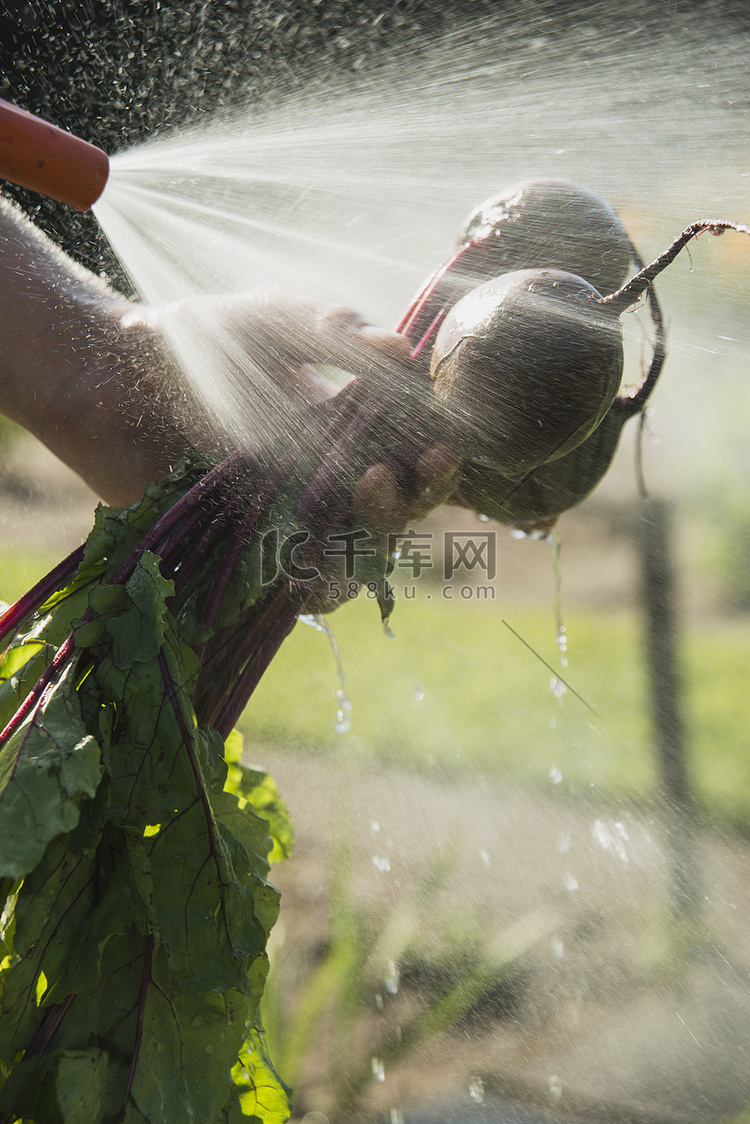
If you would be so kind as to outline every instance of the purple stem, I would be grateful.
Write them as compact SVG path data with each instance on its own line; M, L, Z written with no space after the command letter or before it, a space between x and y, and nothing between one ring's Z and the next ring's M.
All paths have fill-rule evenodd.
M44 1051L57 1030L75 998L75 993L69 993L62 1002L53 1006L46 1015L32 1041L27 1049L26 1054L31 1055L39 1054Z
M232 454L201 478L170 508L162 516L125 560L108 584L122 584L130 577L142 555L149 550L160 556L160 544L165 535L175 530L186 514L207 503L217 490L227 486L233 474L245 465L247 458L244 452L238 451Z
M290 633L304 604L304 597L294 597L289 589L285 588L280 591L249 631L245 648L252 652L234 686L219 708L215 709L210 722L225 740L234 727L252 694L283 641Z
M424 334L414 347L411 353L411 359L417 359L429 341L444 318L448 310L448 306L444 306L436 315Z
M61 672L65 664L75 653L75 644L71 633L62 644L49 664L0 734L0 748L34 709L42 703L45 690Z
M474 258L480 259L487 251L481 243L469 242L463 245L427 279L412 301L406 312L397 325L396 331L404 335L412 342L424 341L425 335L434 325L436 318L450 307L462 294L453 270L458 264L471 266Z
M17 632L26 617L32 612L37 609L71 577L83 558L85 544L76 549L4 612L0 617L0 644L7 637Z
M185 543L194 541L196 535L200 535L208 513L200 505L195 511L185 517L173 530L159 546L158 555L160 559L164 576L168 576L173 571L183 573L184 560L183 556ZM232 513L227 508L227 518Z
M231 541L222 559L219 573L210 590L203 608L201 623L207 627L213 626L229 581L243 548L283 482L293 467L288 457L282 464L277 467L263 486L264 495L251 495L249 499L249 509L233 533Z

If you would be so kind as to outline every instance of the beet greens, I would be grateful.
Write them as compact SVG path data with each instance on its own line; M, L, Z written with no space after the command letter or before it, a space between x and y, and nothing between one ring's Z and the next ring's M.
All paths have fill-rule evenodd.
M277 892L266 882L272 841L267 818L268 782L234 761L218 731L198 721L194 705L201 664L180 633L168 543L183 496L183 519L196 523L185 497L206 499L212 480L201 463L182 466L133 509L100 510L82 557L70 558L70 580L51 595L43 582L35 606L8 610L0 626L15 633L1 670L0 707L5 784L0 799L0 862L10 902L0 1055L10 1076L0 1093L0 1120L239 1120L243 1099L259 1118L280 1121L287 1117L286 1094L264 1054L258 1011L266 969L265 944L278 909ZM288 851L292 829L276 818L276 845ZM161 564L149 544L166 548ZM238 1061L243 1051L252 1059L243 1068Z

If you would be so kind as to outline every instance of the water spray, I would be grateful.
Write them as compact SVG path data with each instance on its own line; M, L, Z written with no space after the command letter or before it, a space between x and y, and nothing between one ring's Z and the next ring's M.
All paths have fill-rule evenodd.
M105 152L96 146L0 98L0 178L82 211L90 210L102 195L109 176L109 160Z

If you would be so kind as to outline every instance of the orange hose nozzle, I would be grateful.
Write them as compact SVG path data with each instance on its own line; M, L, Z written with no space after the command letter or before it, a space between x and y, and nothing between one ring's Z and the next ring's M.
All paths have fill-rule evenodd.
M69 205L80 211L89 210L102 194L109 175L109 159L101 149L7 102L0 99L0 177L20 186Z

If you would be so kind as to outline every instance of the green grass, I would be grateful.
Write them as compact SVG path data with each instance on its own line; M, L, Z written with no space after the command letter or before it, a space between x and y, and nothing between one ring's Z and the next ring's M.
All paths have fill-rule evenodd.
M651 782L642 700L643 694L635 621L622 614L569 613L570 665L564 674L572 686L598 713L593 713L570 692L560 701L549 691L551 672L502 623L504 619L553 666L558 659L553 612L546 609L450 604L435 600L399 605L393 620L395 640L383 635L374 605L359 600L331 617L346 673L346 688L352 703L351 733L335 733L337 672L325 636L299 626L271 666L243 718L243 729L249 738L327 749L344 741L349 752L447 773L467 768L496 777L549 779L549 770L560 769L567 784L598 784L635 795ZM613 659L602 658L605 647Z
M560 770L565 791L597 790L601 796L651 797L656 784L638 613L579 609L566 611L570 664L563 674L574 690L596 710L595 715L569 691L560 701L549 691L550 671L502 624L505 619L549 664L557 665L552 608L417 602L399 605L392 621L396 639L384 637L373 605L360 601L331 616L343 660L352 707L351 732L335 733L337 670L325 636L299 625L273 663L241 720L243 731L251 741L293 745L323 752L343 745L350 754L446 773L462 771L531 784L551 784L550 770ZM750 652L750 621L692 627L684 637L685 704L691 765L701 803L713 817L746 828L750 823L750 735L746 683Z
M0 601L11 603L24 593L59 561L61 556L53 556L45 551L24 551L0 544Z
M548 663L559 666L552 607L442 601L437 592L431 598L399 603L392 621L395 639L384 636L376 606L363 597L330 616L342 658L352 707L350 732L335 732L338 681L335 661L325 636L300 624L281 649L240 721L250 743L301 747L312 753L344 748L352 756L446 774L465 772L531 785L551 785L550 770L558 770L563 779L560 791L596 790L600 796L650 797L654 792L655 775L646 704L647 685L641 655L640 621L636 612L568 609L569 666L562 674L595 713L569 691L559 700L549 691L551 672L503 623L504 619ZM691 765L699 799L712 816L750 832L750 706L748 702L747 669L750 664L750 618L693 625L684 632L685 705ZM58 559L0 548L0 600L13 601Z

